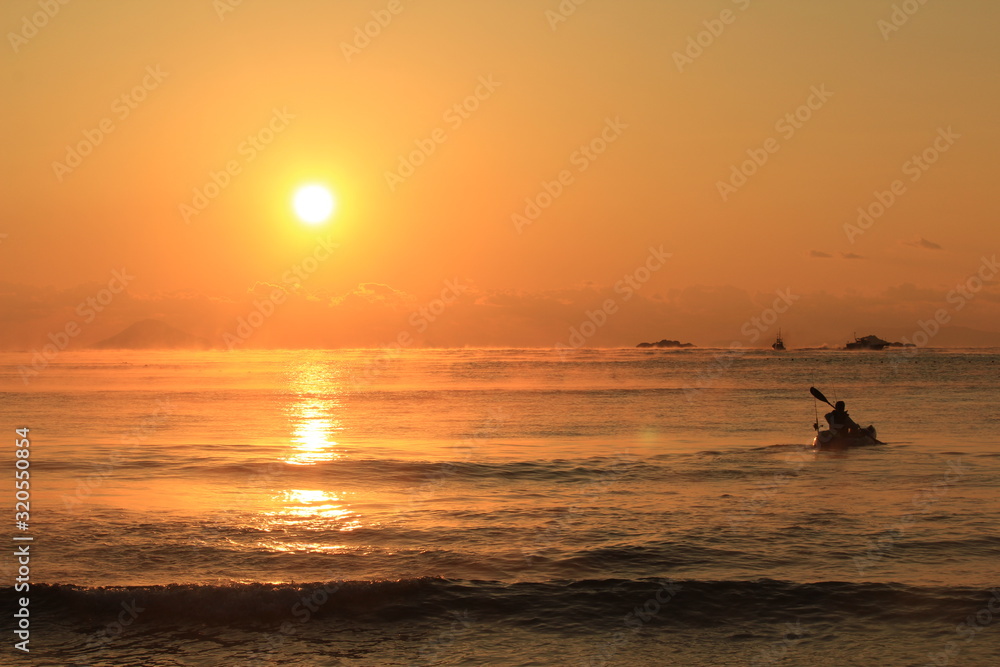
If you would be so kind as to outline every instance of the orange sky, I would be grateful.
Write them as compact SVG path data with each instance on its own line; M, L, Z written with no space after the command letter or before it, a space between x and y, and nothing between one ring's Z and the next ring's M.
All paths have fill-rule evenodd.
M279 288L282 302L239 346L378 346L411 334L415 345L556 345L611 301L588 345L626 345L666 337L710 344L765 345L777 327L750 323L774 305L778 290L797 296L778 320L791 344L843 343L854 331L900 338L943 309L940 344L1000 342L1000 318L1000 275L982 263L1000 250L995 190L998 92L997 4L986 0L921 4L863 0L837 2L589 0L564 17L559 0L379 0L368 2L213 0L72 2L11 0L0 7L3 32L3 214L0 230L1 347L38 348L73 321L81 328L72 345L83 346L150 316L221 344L264 296ZM297 185L325 182L340 200L337 216L319 229L298 222L289 204ZM132 279L97 312L84 307L122 268ZM233 172L197 216L184 208L228 165ZM879 209L877 193L891 205L865 229L854 229L859 207ZM660 248L671 257L646 276L639 268ZM420 167L400 173L400 160L423 145ZM463 286L453 301L436 305L449 279ZM979 272L983 280L967 297L953 291ZM338 246L328 260L314 260L320 241ZM282 277L305 262L315 270L289 281ZM621 286L624 276L647 278L635 289ZM419 309L440 308L432 323ZM546 204L535 217L527 200Z

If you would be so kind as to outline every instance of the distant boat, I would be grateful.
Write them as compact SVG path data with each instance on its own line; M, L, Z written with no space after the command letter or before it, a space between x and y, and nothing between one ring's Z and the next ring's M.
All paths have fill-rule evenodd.
M882 350L888 347L916 347L913 343L892 342L882 339L875 335L869 335L859 338L855 334L855 338L854 342L848 342L844 349L847 350Z
M858 338L855 333L854 342L848 342L845 347L846 350L881 350L892 344L874 335L870 335Z
M786 350L783 340L781 336L781 332L779 328L778 336L777 334L776 340L772 345L772 349L776 351L782 351Z

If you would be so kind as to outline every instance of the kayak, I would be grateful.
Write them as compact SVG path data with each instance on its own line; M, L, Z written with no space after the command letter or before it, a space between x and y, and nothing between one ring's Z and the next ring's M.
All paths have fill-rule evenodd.
M840 450L857 447L872 446L872 445L883 444L877 439L875 427L871 425L857 433L852 435L846 435L833 432L829 430L819 431L813 442L813 448L820 450Z

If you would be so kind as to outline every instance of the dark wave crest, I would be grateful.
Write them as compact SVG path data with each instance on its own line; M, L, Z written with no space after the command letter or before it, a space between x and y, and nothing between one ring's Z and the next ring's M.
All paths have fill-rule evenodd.
M175 584L163 586L89 587L56 584L31 586L32 607L41 615L74 625L110 618L127 606L145 621L252 627L315 619L358 621L378 623L409 622L466 615L478 619L544 626L561 630L655 616L658 623L703 627L760 622L853 622L954 624L987 605L1000 591L966 587L921 587L890 583L852 583L832 581L803 584L776 580L732 581L603 579L539 583L510 583L423 578L386 581L339 581L298 584L232 583L224 585ZM1 596L12 599L15 594L8 587Z

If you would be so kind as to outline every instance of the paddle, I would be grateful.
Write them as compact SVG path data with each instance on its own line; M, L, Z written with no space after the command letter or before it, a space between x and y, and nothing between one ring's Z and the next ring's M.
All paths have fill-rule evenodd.
M817 399L828 404L830 406L835 408L835 406L831 403L827 399L821 391L814 387L810 387L810 393Z

